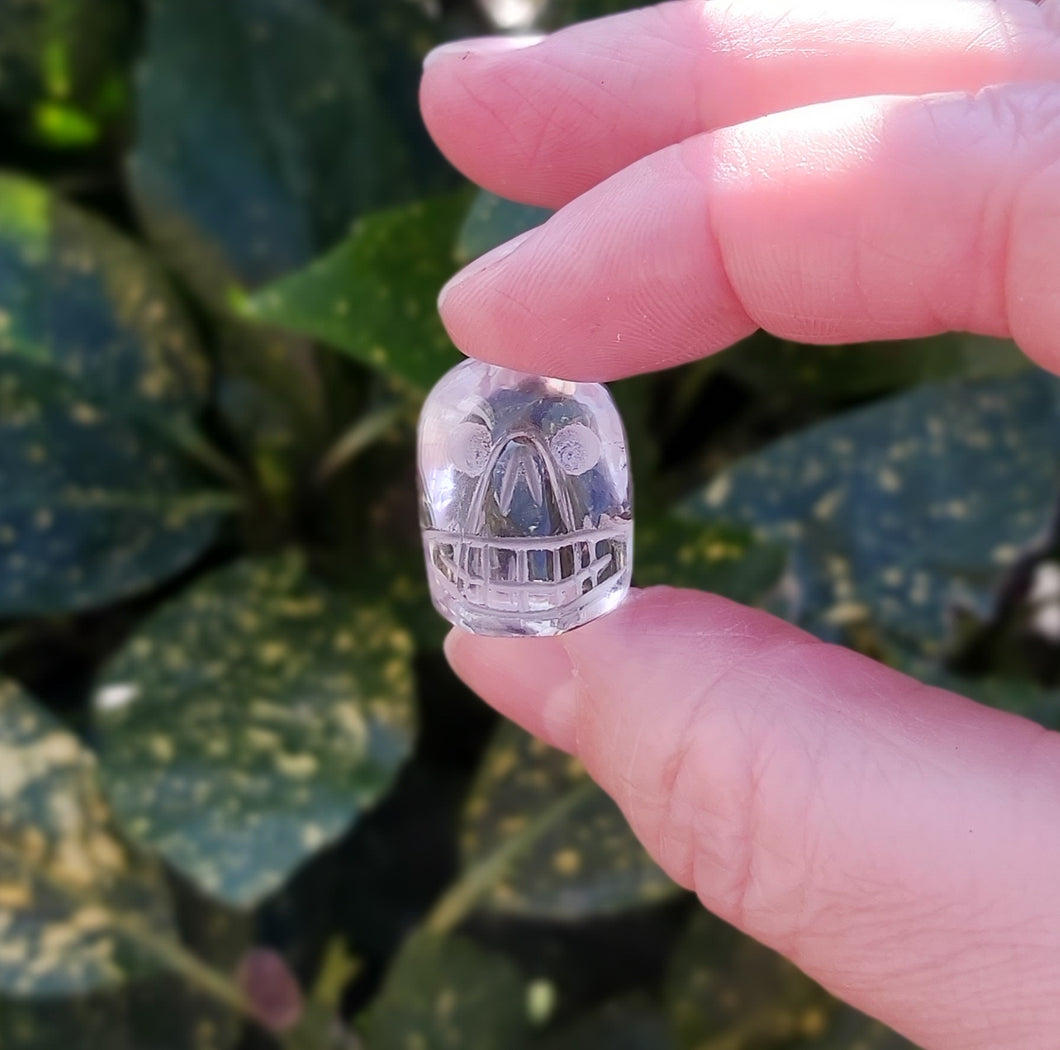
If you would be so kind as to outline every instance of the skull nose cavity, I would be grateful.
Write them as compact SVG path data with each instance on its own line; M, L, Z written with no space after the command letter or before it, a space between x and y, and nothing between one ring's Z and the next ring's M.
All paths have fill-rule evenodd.
M534 504L540 507L544 497L544 490L542 478L543 468L536 457L533 446L513 439L500 458L501 477L498 495L498 502L501 513L507 516L510 512L520 481L524 484Z

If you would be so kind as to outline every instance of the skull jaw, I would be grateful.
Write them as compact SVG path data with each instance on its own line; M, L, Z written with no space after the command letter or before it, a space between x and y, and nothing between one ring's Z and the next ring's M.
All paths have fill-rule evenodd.
M554 635L568 631L613 610L628 593L631 574L632 522L625 520L612 522L606 529L582 530L569 536L501 538L486 540L432 529L424 530L424 544L432 601L440 613L453 624L476 634L513 637Z

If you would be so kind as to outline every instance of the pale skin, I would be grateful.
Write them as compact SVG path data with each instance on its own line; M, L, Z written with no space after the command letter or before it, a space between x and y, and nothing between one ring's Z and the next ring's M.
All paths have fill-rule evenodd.
M674 365L721 349L758 328L815 344L918 337L953 329L1011 337L1040 365L1060 373L1060 0L679 0L565 30L539 42L466 41L435 53L424 72L421 97L425 119L440 148L472 179L505 196L560 209L545 225L473 263L445 287L439 309L456 344L471 355L527 371L601 381ZM711 910L787 956L838 995L930 1050L1056 1050L1060 1037L1060 734L917 682L848 650L828 645L773 617L708 594L659 588L636 593L618 612L558 639L504 640L451 633L446 649L456 673L498 710L557 747L576 754L617 802L656 861Z

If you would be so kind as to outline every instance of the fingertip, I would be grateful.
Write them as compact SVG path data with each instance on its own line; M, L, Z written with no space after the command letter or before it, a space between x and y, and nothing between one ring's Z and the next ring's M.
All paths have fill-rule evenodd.
M462 39L443 43L430 50L423 59L423 70L440 66L446 63L459 61L466 62L480 57L501 54L534 46L546 38L544 34L495 35Z
M565 751L574 751L576 742L575 727L578 703L578 686L570 659L560 638L498 638L479 636L454 628L445 639L444 652L454 672L474 692L498 711L534 735Z
M474 692L494 708L536 736L567 752L578 751L578 721L588 716L596 719L586 695L587 683L606 675L610 685L607 690L616 705L621 703L619 683L634 687L673 667L656 659L660 649L672 659L688 660L688 633L694 631L705 606L722 605L718 613L737 624L745 609L724 599L668 587L656 587L646 590L632 590L619 609L578 629L557 636L542 638L501 638L478 636L455 627L444 640L444 652L454 672ZM605 708L607 698L595 697Z
M459 303L461 290L474 294L476 285L488 280L490 271L496 270L502 262L506 260L536 235L541 227L534 227L511 238L470 262L450 278L438 293L437 308L447 326L460 322L464 313L473 313L467 309L467 304ZM459 304L454 308L453 303Z
M582 195L532 231L474 262L445 287L441 299L442 318L453 341L468 355L508 367L580 381L605 381L673 365L718 350L751 333L756 326L733 295L715 242L703 234L709 227L707 193L677 148L651 156Z

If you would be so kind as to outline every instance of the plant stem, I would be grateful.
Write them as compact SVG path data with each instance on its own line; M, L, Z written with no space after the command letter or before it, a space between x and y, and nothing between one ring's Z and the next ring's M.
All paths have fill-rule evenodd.
M364 450L385 434L400 418L406 406L399 403L392 403L373 409L352 424L335 442L322 458L315 474L316 484L322 485Z
M573 809L599 788L591 780L573 789L529 823L521 833L504 841L491 853L469 869L465 873L436 904L425 921L424 928L435 934L442 934L450 931L462 921L484 895L504 876L512 862L531 847Z
M255 1009L239 987L228 975L206 963L174 939L159 934L134 917L114 912L111 916L111 925L121 934L154 957L171 971L177 973L194 986L218 1002L251 1019L258 1020Z
M108 914L108 924L118 934L213 999L248 1018L261 1023L253 1006L233 979L203 961L174 939L159 933L137 917L119 912L105 906ZM82 891L42 869L33 867L16 848L0 841L0 852L9 855L32 878L39 878L72 903L84 907L98 907L101 901L94 894Z
M246 493L248 486L248 479L242 468L233 460L222 452L191 424L182 422L166 427L167 434L185 454L220 480L227 482L240 493Z

